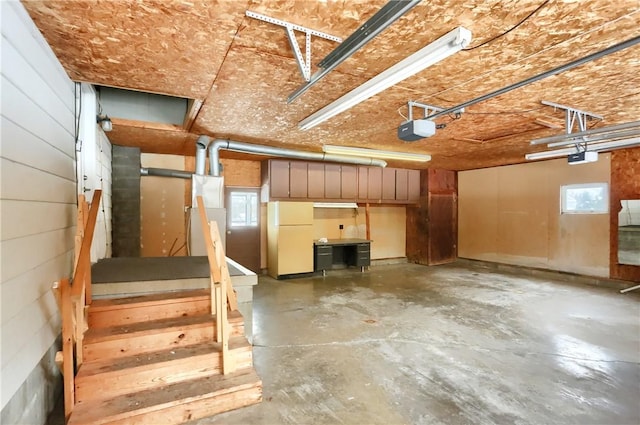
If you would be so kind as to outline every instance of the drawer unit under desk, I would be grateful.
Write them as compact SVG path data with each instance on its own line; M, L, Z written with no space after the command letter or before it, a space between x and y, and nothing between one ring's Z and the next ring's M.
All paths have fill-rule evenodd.
M315 245L314 266L315 271L327 270L332 268L333 260L333 247L329 245Z
M370 244L366 243L366 244L357 244L356 251L355 266L360 267L370 266Z

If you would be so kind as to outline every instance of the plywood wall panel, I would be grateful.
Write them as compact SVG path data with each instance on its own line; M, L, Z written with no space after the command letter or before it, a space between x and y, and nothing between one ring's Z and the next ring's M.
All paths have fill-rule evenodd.
M560 215L560 186L568 184L602 182L609 183L610 154L601 154L598 162L576 166L571 166L563 159L470 171L459 173L460 214L459 219L459 257L538 267L596 276L608 276L609 240L608 214ZM484 177L493 182L481 183Z
M221 162L223 166L224 186L245 187L261 187L261 179L260 175L261 165L260 161L242 160L222 158Z
M143 176L141 180L141 257L158 257L174 255L186 255L186 222L184 206L184 190L185 184L183 179L159 177ZM142 154L141 159L142 167L152 167L173 169L180 170L184 165L184 160L181 156Z
M489 260L495 260L498 250L498 168L489 168L470 172L458 172L458 198L459 202L458 213L458 256L464 258L471 258Z
M621 207L620 201L626 199L640 199L640 148L615 151L611 153L611 172L610 217L610 266L611 278L627 280L634 282L640 282L640 266L618 264L617 251L618 253L618 240L617 236L618 220L618 214Z

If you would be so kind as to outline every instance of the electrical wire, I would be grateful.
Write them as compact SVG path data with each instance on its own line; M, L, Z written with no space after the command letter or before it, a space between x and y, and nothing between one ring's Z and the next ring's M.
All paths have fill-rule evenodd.
M470 51L476 49L485 45L492 42L497 39L504 36L517 28L530 18L532 16L549 3L550 0L546 0L541 4L524 18L515 25L506 31L502 33L497 35L492 38L481 43L475 46L463 49L465 51Z

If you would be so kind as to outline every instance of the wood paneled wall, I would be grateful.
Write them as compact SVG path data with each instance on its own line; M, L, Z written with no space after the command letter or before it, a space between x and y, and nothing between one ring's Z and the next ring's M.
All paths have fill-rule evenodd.
M407 232L406 247L408 260L415 263L430 265L441 264L454 261L457 257L457 173L453 171L435 169L421 170L420 185L420 197L417 206L407 206L407 217L406 224Z
M1 110L2 150L0 154L1 184L0 206L2 213L1 240L1 326L2 330L1 401L3 423L43 423L54 402L54 383L59 375L56 367L50 363L43 375L49 378L27 384L29 376L38 374L36 368L55 341L60 332L60 319L51 288L53 282L70 275L73 257L76 203L76 182L74 160L74 86L19 2L1 2L2 27L2 106Z
M610 223L610 244L611 248L610 253L610 277L612 278L640 282L640 266L618 264L617 251L618 253L618 214L621 208L620 201L626 199L640 199L640 148L635 148L615 151L611 153L611 164Z
M610 183L610 153L600 154L598 161L590 164L568 165L566 158L508 166L458 172L459 216L459 257L549 269L601 277L609 277L609 214L560 214L560 191L562 185L589 183Z

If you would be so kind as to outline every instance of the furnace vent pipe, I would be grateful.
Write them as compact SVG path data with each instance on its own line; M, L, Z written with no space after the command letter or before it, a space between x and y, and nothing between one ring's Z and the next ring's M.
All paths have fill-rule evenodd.
M306 160L319 161L326 161L352 164L370 166L386 167L387 163L384 160L378 159L321 153L309 152L259 145L255 145L227 140L217 139L210 143L208 147L209 151L210 175L215 176L220 176L219 150L222 149L240 152ZM207 136L199 136L202 138Z
M206 157L206 152L209 142L209 138L206 136L200 135L196 141L195 170L195 175L205 175Z
M157 168L146 168L142 167L140 170L140 174L143 176L151 176L168 177L188 179L192 178L193 173L186 171L176 170Z

